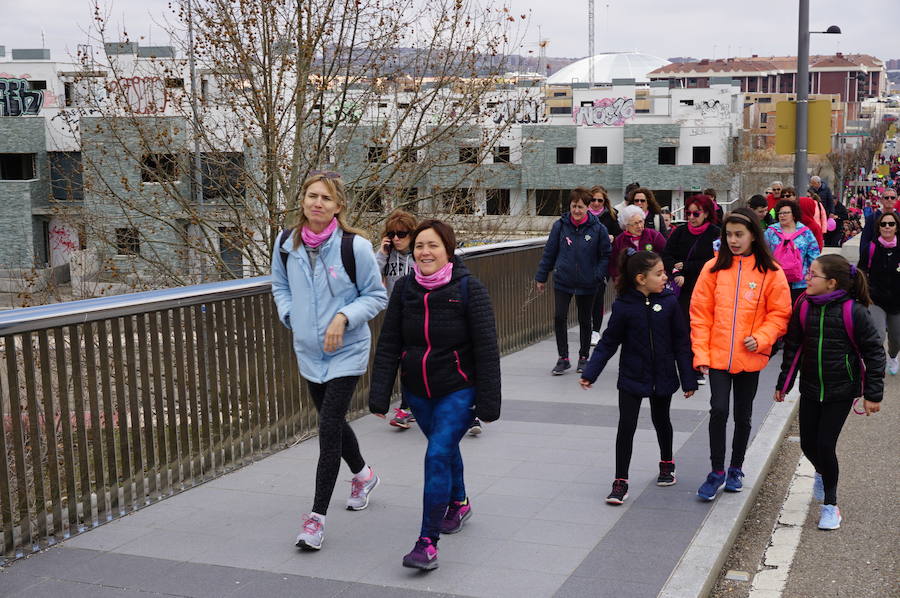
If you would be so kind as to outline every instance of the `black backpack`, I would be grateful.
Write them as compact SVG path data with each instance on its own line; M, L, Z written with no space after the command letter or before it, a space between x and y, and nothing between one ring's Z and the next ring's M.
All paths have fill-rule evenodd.
M342 264L351 281L355 286L357 281L356 274L356 265L355 256L353 250L353 239L355 234L351 232L343 231L341 242L341 256ZM294 229L289 228L282 231L279 235L277 243L277 247L279 248L280 258L286 271L288 257L289 253L283 249L283 245Z

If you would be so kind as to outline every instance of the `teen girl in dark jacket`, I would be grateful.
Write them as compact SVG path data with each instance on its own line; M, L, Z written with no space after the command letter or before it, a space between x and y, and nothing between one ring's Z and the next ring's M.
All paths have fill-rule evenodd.
M592 198L588 189L576 188L570 194L570 211L564 214L553 226L535 277L538 290L542 291L550 273L554 271L555 309L554 326L559 357L552 371L553 375L562 375L570 366L568 348L567 316L570 303L574 295L576 302L580 332L579 362L577 371L581 372L590 351L592 309L595 297L606 276L611 247L607 229L587 210Z
M496 420L500 413L500 362L493 308L487 290L453 254L456 244L454 229L441 221L427 220L418 226L413 235L414 272L398 281L390 298L373 363L369 402L370 410L381 417L387 412L398 365L400 369L401 387L419 426L429 440L425 460L424 507L419 540L403 560L403 566L427 570L437 568L437 542L441 533L457 533L472 512L466 493L459 443L476 417L488 422Z
M865 412L869 414L879 411L882 398L885 357L882 342L866 307L870 303L865 274L856 270L841 256L833 254L817 258L809 268L807 293L799 300L800 306L794 309L784 341L784 356L774 400L782 401L791 387L798 371L800 376L800 399L799 420L802 451L816 469L817 477L814 490L824 502L819 523L819 529L835 529L840 526L841 516L837 504L838 463L835 449L840 432L856 397L863 396ZM852 306L844 305L854 299Z
M609 504L622 504L627 497L629 468L635 431L642 398L649 397L652 419L660 447L660 471L657 484L663 486L675 484L675 468L672 456L672 428L669 412L672 394L681 386L689 398L698 387L692 364L689 331L674 294L665 290L666 276L660 256L650 251L636 252L631 249L622 255L617 283L618 297L613 305L609 323L585 368L580 383L585 388L590 388L611 358L621 346L618 374L619 406L620 415L616 443L616 471L611 494L606 498Z

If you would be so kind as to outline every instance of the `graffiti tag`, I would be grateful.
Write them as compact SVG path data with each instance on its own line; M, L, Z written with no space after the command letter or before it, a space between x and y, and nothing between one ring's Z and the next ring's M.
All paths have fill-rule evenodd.
M17 78L0 78L0 116L10 116L37 115L40 111L44 101L44 95L42 90L30 90L27 79Z
M608 126L616 127L623 126L626 121L635 118L634 100L630 98L606 98L595 100L592 106L573 107L573 119L576 125L581 124L587 126L601 127Z
M717 100L704 100L699 105L700 114L704 117L712 116L727 117L731 112L731 105Z
M117 93L122 101L133 114L157 114L165 111L168 98L166 93L163 79L159 77L136 77L123 77L110 82L106 85L108 93Z
M495 110L492 119L495 124L500 124L505 121L519 124L540 123L547 121L545 104L542 100L526 98L524 99L510 99L499 103L494 109Z

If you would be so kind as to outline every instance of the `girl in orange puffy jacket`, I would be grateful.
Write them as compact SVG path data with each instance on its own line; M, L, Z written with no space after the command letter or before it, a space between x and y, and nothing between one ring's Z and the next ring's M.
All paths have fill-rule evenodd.
M724 484L726 491L737 492L742 490L742 466L751 428L752 404L757 389L759 373L767 364L774 344L786 331L791 312L790 290L784 273L774 260L764 239L756 213L747 208L739 208L726 216L722 230L718 256L704 265L695 288L690 305L691 337L695 368L708 375L711 394L709 432L712 471L698 491L699 498L712 501ZM732 385L734 389L734 433L730 466L725 472L726 423L728 418Z

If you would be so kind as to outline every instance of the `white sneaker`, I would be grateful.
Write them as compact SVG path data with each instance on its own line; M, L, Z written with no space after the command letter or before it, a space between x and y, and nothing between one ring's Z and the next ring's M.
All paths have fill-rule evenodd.
M888 372L892 375L896 375L900 369L900 353L896 356L892 357L888 357L888 362L887 366Z
M599 331L592 331L590 345L594 346L598 344L601 337L601 335Z
M324 540L324 522L312 515L306 515L301 532L296 538L296 547L309 550L320 550Z
M375 489L381 480L373 470L368 481L361 481L354 477L351 481L351 494L347 501L347 509L356 511L365 509L368 504L368 500L370 492Z

